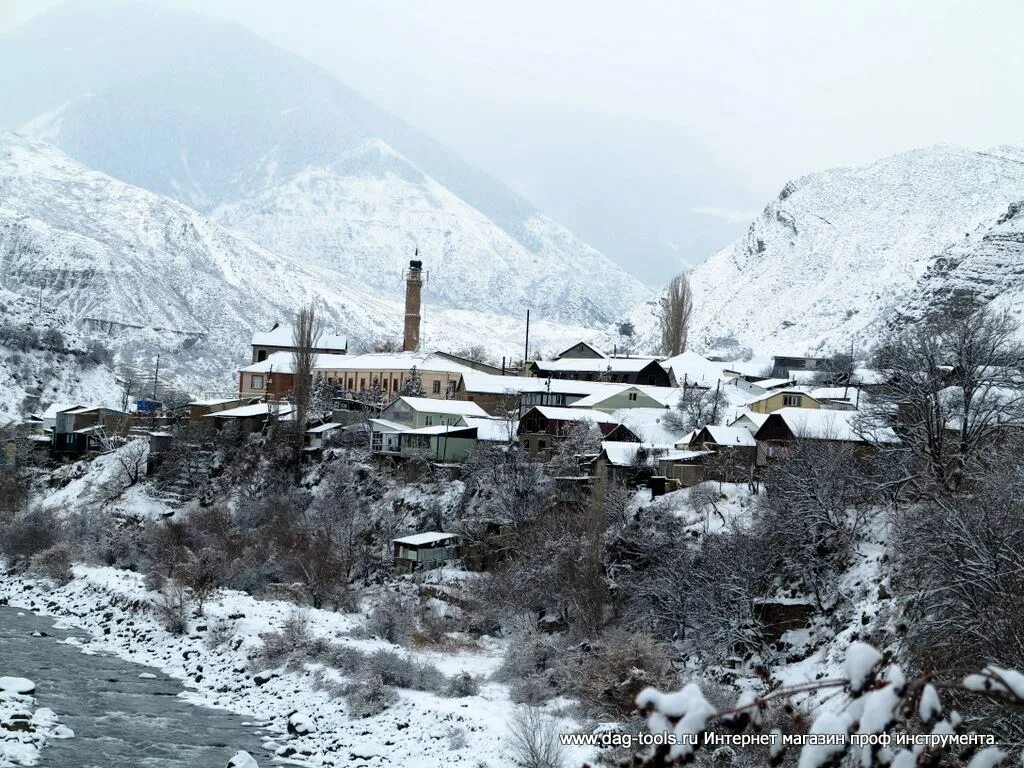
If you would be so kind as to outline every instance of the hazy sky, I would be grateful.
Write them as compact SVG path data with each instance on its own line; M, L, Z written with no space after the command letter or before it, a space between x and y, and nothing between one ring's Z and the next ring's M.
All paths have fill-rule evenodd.
M167 4L237 21L263 36L320 64L384 107L445 142L463 156L511 182L518 160L507 152L509 133L502 125L519 114L515 131L528 133L520 150L530 152L530 141L558 140L557 110L674 124L715 162L731 170L750 195L743 201L708 200L709 214L743 219L755 201L757 209L790 178L831 166L863 163L897 151L942 141L981 148L998 143L1024 143L1024 99L1019 98L1024 61L1019 29L1024 28L1024 1L1006 0L980 2L861 0L854 2L742 2L554 0L433 0L429 2L386 0L166 0ZM53 4L50 0L0 0L0 31Z
M601 2L597 0L521 0L514 2L463 0L342 2L333 0L168 0L170 4L239 21L258 33L321 64L377 102L470 155L498 150L474 134L507 110L527 106L565 105L604 114L668 121L686 128L723 162L743 173L754 193L772 195L786 178L824 167L864 162L903 149L942 141L978 147L1024 140L1024 99L1019 98L1024 59L1019 30L1024 26L1024 4L1018 0L976 2L861 0L857 2ZM49 4L44 0L5 0L15 20Z

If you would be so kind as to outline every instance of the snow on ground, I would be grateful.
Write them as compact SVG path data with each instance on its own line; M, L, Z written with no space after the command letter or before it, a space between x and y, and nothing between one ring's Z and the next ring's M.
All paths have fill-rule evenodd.
M698 534L720 533L736 525L744 526L749 521L753 505L757 500L747 484L721 483L714 481L708 481L687 488L665 494L654 500L648 507L653 510L669 512L685 521L688 531ZM713 503L708 504L706 509L700 504L694 505L692 501L694 494L710 491L709 497Z
M127 660L159 669L183 682L187 690L180 695L190 703L227 709L259 722L277 737L265 737L268 750L283 750L301 765L322 766L358 761L360 765L432 767L509 764L508 726L515 710L506 686L484 679L499 666L506 643L486 638L475 647L463 643L450 652L407 650L381 640L352 635L363 624L363 615L300 608L286 601L258 600L243 593L226 591L206 605L205 616L190 622L190 632L181 638L164 631L149 605L158 595L147 590L140 575L112 568L75 566L75 579L61 587L8 575L0 579L0 598L35 612L60 617L90 633L87 640L68 639L87 653L109 652ZM452 699L431 693L398 689L398 702L378 716L356 719L349 716L344 700L316 687L316 665L306 664L301 670L267 669L254 660L262 646L259 634L278 630L301 609L314 636L367 653L385 649L438 666L446 675L467 672L481 681L478 695ZM308 720L313 732L303 735L289 735L288 720L297 709ZM217 646L207 640L208 627L226 625L229 640ZM578 730L578 724L564 720L561 731ZM591 756L582 751L571 756L579 761Z
M33 766L38 764L41 751L49 740L74 737L73 731L60 723L56 714L49 708L36 708L34 699L35 685L32 681L20 677L4 676L0 678L0 768L11 766Z

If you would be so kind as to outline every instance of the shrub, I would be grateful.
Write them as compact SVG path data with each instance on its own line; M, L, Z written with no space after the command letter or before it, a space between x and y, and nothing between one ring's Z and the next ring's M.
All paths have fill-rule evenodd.
M411 600L396 593L389 593L384 595L368 614L365 624L365 631L369 636L379 638L388 642L404 645L408 643L416 627L416 612Z
M444 676L436 667L424 662L418 662L390 651L382 650L366 657L362 674L368 679L379 678L385 685L415 690L438 692L442 690L445 681Z
M0 550L12 559L15 564L26 564L32 556L56 545L61 539L62 529L55 513L49 510L37 507L14 517L0 529Z
M528 706L520 708L509 725L509 744L515 762L523 768L560 768L565 764L566 754L559 740L557 722L537 707Z
M673 681L669 659L663 648L650 636L644 634L616 635L602 648L596 649L585 661L579 679L578 690L581 700L588 709L598 714L609 714L620 719L627 719L636 709L635 701L638 693L645 688L670 685Z
M31 571L60 585L66 584L72 580L72 549L70 544L66 542L60 542L32 556L31 561Z
M375 677L355 684L345 689L344 695L351 717L370 717L380 714L394 704L398 698L397 693L392 689L386 686L381 678Z
M445 689L445 695L450 697L457 698L472 696L479 694L479 684L478 680L464 671L450 678Z
M156 610L166 631L174 635L182 635L186 633L188 628L188 620L191 609L191 602L186 589L179 585L169 582L164 587L155 603Z

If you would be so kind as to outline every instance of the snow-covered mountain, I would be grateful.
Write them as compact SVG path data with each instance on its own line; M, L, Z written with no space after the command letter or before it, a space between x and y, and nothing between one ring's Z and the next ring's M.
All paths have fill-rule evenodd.
M300 264L230 232L182 204L116 180L73 161L54 147L8 133L0 133L0 287L66 314L77 327L100 338L122 358L149 368L156 352L163 352L162 368L198 390L219 387L230 391L236 366L245 360L250 333L289 317L302 305L315 300L329 327L354 339L399 338L403 311L399 304L353 282L345 271ZM450 346L480 342L482 328L496 341L494 352L514 354L521 348L521 319L463 310L431 310L432 286L427 285L424 345ZM557 344L583 333L585 329L538 323L530 331L539 344Z
M948 309L966 297L1012 305L1024 292L1024 241L1019 203L1024 200L1024 150L1005 147L983 153L949 146L935 146L895 155L865 167L835 169L791 181L752 223L747 233L694 270L691 276L695 304L691 340L696 350L734 352L747 348L764 353L831 351L847 348L851 342L869 348L899 313L920 316L930 311ZM653 335L650 303L633 309L636 324L649 336Z
M517 312L530 306L548 320L570 322L608 317L609 297L633 302L646 293L630 278L549 218L537 213L525 221L531 241L529 249L383 142L372 139L324 167L310 168L248 200L216 209L212 218L276 252L299 258L305 263L336 269L358 283L378 286L393 294L403 290L402 273L417 248L426 261L433 295L446 306L468 309L486 307L494 311Z
M0 124L54 144L82 163L139 187L176 199L245 233L270 250L322 267L345 267L348 284L396 298L401 294L400 272L418 248L436 286L435 301L445 306L520 315L528 308L550 320L594 327L613 321L650 290L511 191L306 61L277 49L237 26L139 3L69 3L39 17L0 44L0 68L23 73L0 84Z

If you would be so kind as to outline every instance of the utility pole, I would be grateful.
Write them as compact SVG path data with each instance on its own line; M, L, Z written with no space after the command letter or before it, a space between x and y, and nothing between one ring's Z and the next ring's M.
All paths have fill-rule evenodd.
M526 333L525 337L524 360L524 367L529 358L529 340L530 318L530 311L528 308L526 315Z
M157 398L158 382L160 363L160 357L159 352L156 359L156 364L154 376L153 395L153 399L155 405Z

